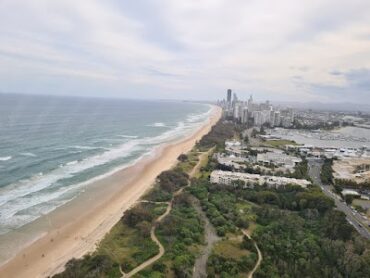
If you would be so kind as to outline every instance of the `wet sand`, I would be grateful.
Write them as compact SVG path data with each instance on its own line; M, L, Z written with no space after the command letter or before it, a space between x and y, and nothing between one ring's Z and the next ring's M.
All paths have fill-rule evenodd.
M0 267L0 277L47 277L62 271L66 262L73 258L78 258L94 250L99 242L104 236L120 219L124 211L133 205L152 185L158 175L163 171L171 168L177 161L177 157L182 153L190 151L194 144L210 131L211 127L218 121L221 115L221 109L215 106L210 120L192 135L180 141L163 146L150 157L145 158L129 168L119 171L90 185L88 190L72 201L30 224L23 227L23 233L36 233L38 238L26 247L18 251L14 257ZM11 240L17 240L9 238L9 249L12 245Z

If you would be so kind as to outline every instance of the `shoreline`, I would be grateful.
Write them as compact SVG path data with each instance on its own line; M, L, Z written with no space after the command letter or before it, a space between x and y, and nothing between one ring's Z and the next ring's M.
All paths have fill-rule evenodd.
M155 179L161 172L171 168L177 161L177 157L182 153L188 152L211 128L219 120L222 109L214 105L211 114L207 121L193 133L182 139L162 146L151 156L143 159L134 165L92 183L88 190L73 200L47 215L40 218L24 228L23 233L31 232L39 232L39 237L19 251L16 255L0 266L0 277L45 277L53 275L63 270L66 262L73 258L78 258L90 252L94 251L98 243L122 217L123 212L129 208L151 188ZM34 231L35 227L38 227L38 231Z

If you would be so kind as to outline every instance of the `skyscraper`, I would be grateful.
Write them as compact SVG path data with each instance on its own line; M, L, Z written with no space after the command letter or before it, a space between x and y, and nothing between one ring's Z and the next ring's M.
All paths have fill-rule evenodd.
M233 90L229 89L227 91L227 102L230 103L231 103L232 95L232 91Z

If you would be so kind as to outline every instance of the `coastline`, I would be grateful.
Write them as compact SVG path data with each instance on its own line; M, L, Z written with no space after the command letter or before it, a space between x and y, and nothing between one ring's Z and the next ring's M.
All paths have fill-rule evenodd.
M150 189L155 179L161 172L170 168L177 162L177 157L182 153L190 151L194 144L202 138L221 117L221 108L214 106L210 117L205 124L195 132L184 139L160 147L153 156L145 158L134 165L95 182L89 188L85 193L68 203L24 228L24 234L35 226L39 228L40 237L17 253L14 257L9 260L0 267L0 277L47 277L62 271L66 262L73 258L78 258L94 250L99 242L104 236L119 220L122 216L123 212L133 205L142 195Z

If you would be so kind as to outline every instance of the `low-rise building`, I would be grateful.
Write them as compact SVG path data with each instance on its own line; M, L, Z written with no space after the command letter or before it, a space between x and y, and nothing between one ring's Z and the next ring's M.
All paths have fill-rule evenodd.
M291 169L295 167L298 163L302 162L302 159L298 157L287 155L283 153L267 152L265 153L261 153L257 154L257 162L260 163L269 164L273 164L276 166L282 166L286 168Z
M290 184L298 185L304 188L311 184L309 181L302 179L289 178L285 177L271 176L264 176L256 174L252 174L235 172L227 171L216 170L211 173L210 180L211 183L218 184L232 185L238 181L244 182L245 186L262 185L267 184L268 187L273 188L278 188Z
M362 195L360 193L354 190L350 189L346 189L342 190L341 194L344 196L349 195L351 195L359 197Z

